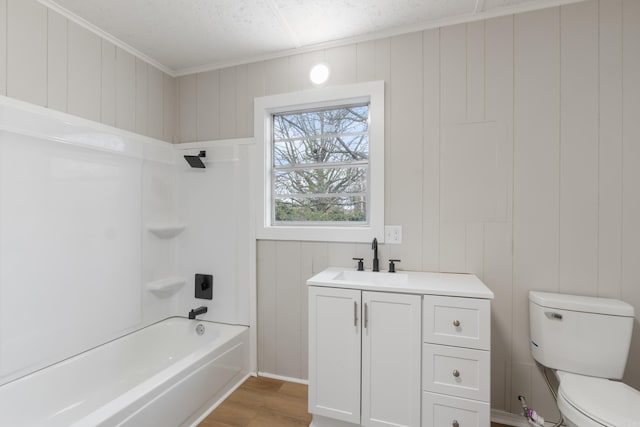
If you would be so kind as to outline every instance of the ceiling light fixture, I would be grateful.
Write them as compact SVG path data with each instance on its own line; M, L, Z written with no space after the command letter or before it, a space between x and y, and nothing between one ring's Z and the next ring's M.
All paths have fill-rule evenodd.
M310 81L315 85L321 85L325 83L328 79L330 75L330 71L329 66L323 63L320 63L313 66L309 74Z

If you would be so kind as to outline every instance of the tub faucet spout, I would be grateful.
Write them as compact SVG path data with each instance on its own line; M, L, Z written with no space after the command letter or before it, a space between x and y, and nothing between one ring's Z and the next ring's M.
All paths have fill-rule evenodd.
M195 319L196 317L197 316L202 314L207 313L208 309L206 306L200 306L200 307L190 310L188 317L190 319Z

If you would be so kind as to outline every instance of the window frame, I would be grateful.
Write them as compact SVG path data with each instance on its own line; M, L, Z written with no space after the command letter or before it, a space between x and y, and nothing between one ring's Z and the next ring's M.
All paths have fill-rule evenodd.
M343 242L370 242L375 236L381 244L384 237L384 81L371 82L343 85L255 98L254 105L254 134L256 142L255 170L257 174L255 194L256 208L256 239ZM369 180L367 184L370 189L368 224L309 224L298 222L291 224L272 224L272 217L271 178L273 170L272 147L272 115L279 113L360 103L369 102Z

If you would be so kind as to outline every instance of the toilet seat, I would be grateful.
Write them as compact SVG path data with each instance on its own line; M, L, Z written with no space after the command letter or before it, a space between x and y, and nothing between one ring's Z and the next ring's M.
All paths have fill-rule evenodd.
M640 403L640 392L620 382L608 380L609 379L591 377L559 371L557 373L560 383L558 394L558 408L568 419L581 427L598 427L603 426L610 427L631 426L638 422Z

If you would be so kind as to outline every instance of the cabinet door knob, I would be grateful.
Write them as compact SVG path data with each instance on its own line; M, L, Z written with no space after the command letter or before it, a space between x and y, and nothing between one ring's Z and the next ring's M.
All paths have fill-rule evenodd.
M460 325L460 321L458 320L454 320L453 323L454 327L459 327Z
M454 369L452 373L454 377L458 378L460 376L460 372L456 369Z
M459 424L457 420L453 420L452 425L452 427L459 427Z

